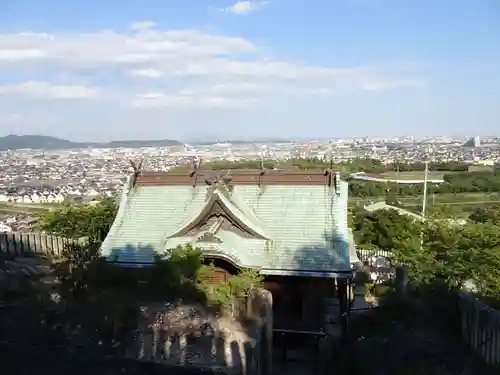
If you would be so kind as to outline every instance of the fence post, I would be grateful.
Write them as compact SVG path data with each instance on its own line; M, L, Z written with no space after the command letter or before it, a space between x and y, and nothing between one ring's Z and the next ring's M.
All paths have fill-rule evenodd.
M8 254L7 236L6 234L4 231L4 233L0 233L0 235L4 238L0 239L0 252L4 252L4 250L7 256ZM5 251L3 248L3 239L5 242Z
M395 280L396 286L396 291L399 298L404 299L406 298L407 291L408 285L408 267L405 265L401 265L397 267L396 268L396 276Z
M45 244L44 243L45 251L48 254L46 255L51 255L52 249L49 248L47 234L44 234L43 236Z
M25 254L26 253L30 253L32 249L32 245L30 239L30 233L29 231L26 235L26 248L23 253L23 257Z
M17 247L16 234L14 233L12 233L12 239L13 253L12 257L14 258L18 255L17 252Z
M46 254L46 250L44 246L43 245L42 240L42 236L41 232L38 232L38 242L36 239L36 232L34 236L35 238L35 243L37 243L37 248L39 248L39 252L45 256Z
M25 247L24 243L23 236L22 232L20 232L19 241L20 239L20 256L24 256Z
M7 256L10 256L10 243L9 239L10 239L8 234L7 233L3 233L3 235L5 242L5 247L6 245L5 251Z

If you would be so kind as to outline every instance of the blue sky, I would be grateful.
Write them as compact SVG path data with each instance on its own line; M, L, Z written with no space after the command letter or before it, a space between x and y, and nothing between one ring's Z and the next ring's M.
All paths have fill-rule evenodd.
M76 140L232 138L298 137L302 138L407 135L500 135L500 3L496 0L282 0L256 1L218 0L2 0L0 4L0 134L45 134Z

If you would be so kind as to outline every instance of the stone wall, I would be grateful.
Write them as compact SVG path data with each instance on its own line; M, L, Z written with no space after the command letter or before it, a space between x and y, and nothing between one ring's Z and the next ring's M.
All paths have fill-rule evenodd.
M142 317L137 336L129 348L129 357L151 362L204 369L230 374L266 375L271 373L272 337L272 301L270 293L264 290L258 290L245 300L241 300L236 304L244 304L237 311L244 311L244 316L216 316L200 306L175 304L143 306Z

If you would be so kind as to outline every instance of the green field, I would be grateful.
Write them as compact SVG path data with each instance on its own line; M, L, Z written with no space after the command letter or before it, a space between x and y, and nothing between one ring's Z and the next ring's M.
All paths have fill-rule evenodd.
M29 215L36 215L47 211L55 208L55 205L35 204L22 204L0 203L0 214L16 215L20 214Z
M393 179L406 180L424 180L424 171L418 171L400 172L393 171L389 172L385 172L380 174L381 178ZM442 180L445 173L441 172L429 171L428 174L428 179Z
M444 194L428 195L426 208L428 213L437 212L444 212L450 215L460 217L467 217L470 212L479 207L484 208L492 207L500 205L500 194L496 193L461 193L459 194ZM420 213L423 196L396 196L395 199L400 203L403 208L416 213ZM379 197L363 197L365 198L353 197L349 197L349 206L353 207L358 205L362 206L377 202L383 201L387 198L384 196Z
M500 194L496 193L452 193L448 194L429 194L427 197L427 202L433 204L445 204L450 203L465 204L469 202L475 203L496 201L500 202ZM378 197L349 197L349 202L352 204L362 203L367 204L372 201L375 202L385 200L386 196L382 196ZM420 196L392 196L403 204L421 204L423 198L421 194Z

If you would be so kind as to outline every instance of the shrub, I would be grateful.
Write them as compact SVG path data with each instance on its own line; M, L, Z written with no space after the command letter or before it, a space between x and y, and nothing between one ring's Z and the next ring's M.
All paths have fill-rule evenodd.
M227 281L223 280L214 280L212 276L217 268L211 263L210 265L203 265L199 270L197 277L197 283L200 289L206 294L208 302L213 306L220 308L230 308L235 299L247 297L252 291L263 286L263 278L257 271L250 269L243 269L239 274L231 276Z

